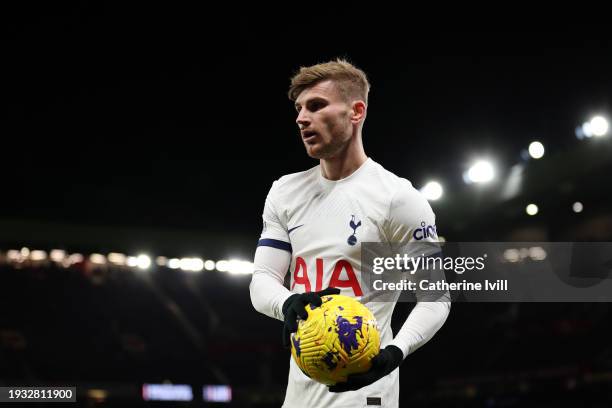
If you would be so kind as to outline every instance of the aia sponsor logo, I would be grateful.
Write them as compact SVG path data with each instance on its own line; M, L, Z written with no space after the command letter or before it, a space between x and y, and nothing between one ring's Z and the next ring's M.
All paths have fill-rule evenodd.
M324 260L321 258L315 258L315 273L316 271L314 290L308 271L308 266L304 258L298 256L295 260L295 268L293 272L293 282L291 289L293 292L296 285L304 285L304 292L319 291L323 289ZM353 267L349 261L340 259L334 265L330 281L325 287L345 288L352 289L354 296L362 296L363 292Z

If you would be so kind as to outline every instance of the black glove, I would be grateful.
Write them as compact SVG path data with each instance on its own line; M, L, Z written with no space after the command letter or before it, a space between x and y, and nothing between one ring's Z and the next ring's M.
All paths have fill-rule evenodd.
M380 350L379 354L372 359L372 365L369 371L362 373L349 375L346 382L342 382L329 387L329 392L341 392L357 390L363 387L373 383L390 373L400 365L403 360L403 353L397 346L390 345L385 348Z
M283 345L286 349L290 347L290 334L297 331L298 327L297 319L298 317L306 321L308 314L305 308L307 304L311 304L316 307L321 306L322 302L321 297L323 296L340 294L340 289L336 288L327 288L322 291L291 295L283 304L282 309L284 316L283 339Z

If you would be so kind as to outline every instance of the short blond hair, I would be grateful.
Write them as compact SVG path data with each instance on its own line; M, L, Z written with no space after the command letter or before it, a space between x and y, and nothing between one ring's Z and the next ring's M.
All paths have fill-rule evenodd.
M291 79L291 83L288 94L290 100L295 101L301 92L325 80L333 80L346 100L356 99L362 99L367 105L370 84L364 71L363 71L344 59L339 58L335 60L306 67L301 67L297 73Z

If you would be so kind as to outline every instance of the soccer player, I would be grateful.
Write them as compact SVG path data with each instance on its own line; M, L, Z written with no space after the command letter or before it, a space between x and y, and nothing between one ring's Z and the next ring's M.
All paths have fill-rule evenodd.
M406 357L428 341L444 323L449 313L450 303L447 298L434 302L418 301L395 337L389 325L396 302L378 301L380 293L364 286L361 267L361 242L388 242L437 241L434 214L426 199L406 180L391 173L366 155L362 141L362 131L367 112L370 85L364 72L345 60L338 60L301 68L291 80L289 95L295 106L300 134L308 155L319 160L319 165L305 171L284 176L273 183L266 200L263 215L263 228L254 259L255 268L250 286L250 296L256 311L284 322L283 341L289 345L288 335L297 329L296 317L306 318L305 305L321 306L321 295L336 293L354 297L367 306L375 315L381 332L381 351L373 360L372 367L368 372L350 377L347 382L328 387L307 378L290 357L289 379L283 408L348 407L376 406L397 407L399 403L399 366ZM283 285L287 271L291 272L289 289Z

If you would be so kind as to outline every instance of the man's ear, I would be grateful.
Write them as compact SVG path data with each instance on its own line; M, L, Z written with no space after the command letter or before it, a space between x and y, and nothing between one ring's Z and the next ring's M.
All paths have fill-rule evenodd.
M360 100L358 100L352 103L352 110L351 121L356 124L357 123L362 122L365 118L367 110L367 106L364 101Z

